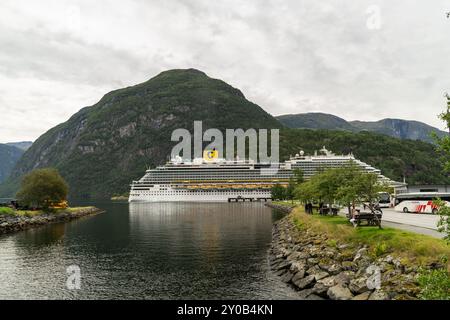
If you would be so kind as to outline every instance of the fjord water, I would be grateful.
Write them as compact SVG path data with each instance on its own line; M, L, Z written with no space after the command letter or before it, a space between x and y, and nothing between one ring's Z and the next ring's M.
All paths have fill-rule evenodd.
M270 209L259 203L218 203L212 204L190 203L168 203L136 204L103 202L92 204L107 211L101 214L62 224L51 225L14 234L0 236L0 299L226 299L290 299L297 298L295 293L270 272L267 261L267 252L270 246L272 222L281 217L281 213ZM67 289L67 267L72 265L79 266L81 274L80 290Z

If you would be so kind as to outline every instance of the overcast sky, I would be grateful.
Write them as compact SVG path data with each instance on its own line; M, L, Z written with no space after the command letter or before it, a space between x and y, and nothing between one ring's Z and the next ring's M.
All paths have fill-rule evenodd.
M66 120L81 108L95 103L109 91L145 81L162 71L175 68L197 68L240 89L248 99L258 104L273 115L319 111L334 114L349 120L377 120L388 117L418 120L443 128L437 116L445 107L444 91L450 91L450 21L444 14L450 10L449 0L404 0L368 1L362 0L224 1L166 1L123 0L119 1L1 0L0 8L0 142L34 140L50 128Z

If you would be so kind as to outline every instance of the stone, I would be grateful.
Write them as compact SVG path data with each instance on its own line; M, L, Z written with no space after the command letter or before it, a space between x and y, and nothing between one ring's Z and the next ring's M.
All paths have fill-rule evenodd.
M298 272L302 270L304 273L305 268L305 264L301 262L293 262L290 267L290 271L292 271L294 273Z
M366 292L359 294L353 297L352 300L368 300L372 292L370 291L366 291Z
M288 269L291 266L291 262L288 261L284 261L274 266L274 270Z
M310 289L307 289L299 291L299 297L302 299L307 299L308 296L312 294L312 290Z
M305 272L304 270L300 270L292 277L291 281L294 283L304 278L305 276Z
M353 279L355 275L355 273L351 271L343 271L334 277L334 280L336 284L347 285L350 283L351 279Z
M354 294L360 294L365 292L369 289L367 285L367 277L359 277L361 278L357 278L350 281L349 288Z
M327 272L323 271L321 272L319 272L315 274L314 275L316 281L323 279L329 276L329 274Z
M320 296L326 296L327 292L329 288L329 287L323 284L324 283L317 282L312 289L312 292Z
M337 285L328 289L327 294L330 299L335 300L349 300L353 298L353 294L351 293L349 289L341 285Z
M294 275L294 274L289 271L287 273L282 276L281 280L286 283L289 283L292 279Z
M282 269L277 271L274 273L276 276L281 276L287 272L287 271L286 269Z
M394 259L391 255L388 255L382 260L387 263L392 263Z
M323 300L325 299L321 297L313 293L311 294L306 297L306 300Z
M388 300L389 298L387 294L382 290L375 290L370 296L368 300Z
M367 252L367 248L363 247L364 248L359 249L355 255L353 261L355 262L365 256Z
M354 270L356 267L354 263L350 261L343 261L342 264L342 268L345 270L349 270L354 271Z
M308 258L307 261L308 265L317 265L319 263L319 259L315 258Z
M296 272L298 273L295 273L291 280L294 284L297 280L298 281L304 278L305 276L305 270L300 270L298 271Z
M306 270L306 274L310 275L314 275L323 271L316 265Z
M338 264L334 264L332 265L328 268L328 272L333 275L335 275L341 272L342 271L342 267Z
M309 275L302 279L296 281L292 281L299 289L303 289L309 287L311 287L315 279L313 275Z
M331 287L335 285L336 283L335 278L334 276L330 276L330 277L325 278L317 281L317 282L322 284L327 287Z

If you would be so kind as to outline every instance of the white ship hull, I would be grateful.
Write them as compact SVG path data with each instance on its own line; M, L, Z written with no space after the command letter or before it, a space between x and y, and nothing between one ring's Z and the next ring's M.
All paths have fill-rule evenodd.
M134 190L130 193L129 202L226 202L241 198L250 199L267 199L271 197L271 193L270 190L222 190L195 190L197 191L189 190L182 190L169 188L166 190Z

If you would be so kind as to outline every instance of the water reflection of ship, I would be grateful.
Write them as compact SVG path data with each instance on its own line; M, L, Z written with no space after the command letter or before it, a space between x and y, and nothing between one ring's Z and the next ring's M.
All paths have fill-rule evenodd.
M163 234L167 237L165 242L173 253L178 256L181 254L192 257L201 256L213 265L221 254L224 243L228 246L233 245L239 250L241 235L249 236L248 243L256 245L260 238L270 236L270 231L265 229L270 228L272 221L271 210L260 203L247 203L243 204L229 203L217 203L213 204L197 203L162 202L160 203L130 203L130 234L137 236L156 237ZM230 234L236 235L230 239ZM195 252L191 251L195 247Z

